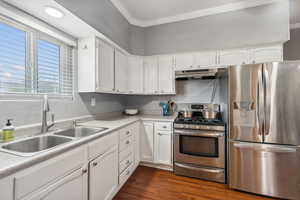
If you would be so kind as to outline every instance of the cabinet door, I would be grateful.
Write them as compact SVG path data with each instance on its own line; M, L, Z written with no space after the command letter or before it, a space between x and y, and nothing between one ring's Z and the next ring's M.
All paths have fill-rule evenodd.
M96 53L96 91L99 92L112 92L114 88L114 48L100 40L97 40Z
M172 163L172 153L171 132L167 131L156 131L155 136L155 163L162 164L171 165Z
M88 198L88 194L87 190L88 186L87 181L88 178L87 173L87 169L79 169L74 172L51 185L46 188L40 190L29 196L21 200L58 200L62 199L83 200L87 200Z
M179 71L182 70L188 70L193 68L195 60L195 58L194 54L180 54L175 56L175 70Z
M159 68L158 73L159 76L158 77L159 93L164 94L171 94L175 93L175 82L174 73L173 56L160 56L158 59L158 64Z
M261 48L251 49L251 60L250 58L251 63L257 63L274 62L278 62L283 61L283 49L282 45L278 45L280 46L263 47Z
M139 122L132 125L132 132L134 136L134 162L136 166L138 166L140 161L140 124Z
M128 77L128 57L124 54L118 51L115 51L115 91L117 92L121 92L123 93L128 91L128 85L127 81Z
M89 200L105 200L112 199L112 196L116 190L118 186L118 153L116 145L111 151L110 151L90 162L89 167Z
M236 65L247 64L249 63L249 59L250 55L249 50L233 50L231 51L221 51L219 57L219 64L222 65Z
M154 127L153 123L143 123L143 129L141 132L141 139L140 137L141 145L141 160L144 161L149 162L153 162L154 158Z
M193 68L198 69L210 67L213 67L217 65L217 52L200 52L195 54L195 67Z
M158 61L157 57L148 57L144 59L144 93L147 94L158 94Z
M134 94L139 94L143 93L143 61L142 57L135 56L131 56L129 59L128 74L128 89L129 93Z

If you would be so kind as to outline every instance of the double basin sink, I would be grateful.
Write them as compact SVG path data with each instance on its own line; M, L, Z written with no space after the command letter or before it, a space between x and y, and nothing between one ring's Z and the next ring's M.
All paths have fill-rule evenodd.
M6 144L5 144L0 147L0 151L4 151L5 152L10 153L21 156L32 156L43 151L49 150L60 145L65 144L72 141L76 139L82 138L97 134L106 130L108 128L95 128L83 127L79 126L69 129L56 131L56 132L44 135L35 136L19 140Z

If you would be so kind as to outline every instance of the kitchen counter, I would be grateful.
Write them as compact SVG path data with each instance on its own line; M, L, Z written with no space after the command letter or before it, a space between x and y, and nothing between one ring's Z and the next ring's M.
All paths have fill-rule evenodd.
M108 129L98 134L93 135L83 138L79 138L67 143L49 150L37 154L33 156L24 157L15 155L0 151L0 179L8 176L19 171L30 167L34 165L54 157L79 146L100 138L114 131L140 120L153 121L162 121L173 122L175 118L174 116L168 116L168 117L152 115L139 115L135 116L125 116L111 117L106 119L87 121L89 122L79 123L79 125L98 127L104 127Z

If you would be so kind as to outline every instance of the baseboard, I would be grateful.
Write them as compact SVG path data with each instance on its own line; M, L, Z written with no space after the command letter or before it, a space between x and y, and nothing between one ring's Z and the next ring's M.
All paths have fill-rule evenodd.
M143 166L154 168L160 169L162 170L173 171L173 166L170 165L158 164L147 162L140 162L140 164L138 165Z

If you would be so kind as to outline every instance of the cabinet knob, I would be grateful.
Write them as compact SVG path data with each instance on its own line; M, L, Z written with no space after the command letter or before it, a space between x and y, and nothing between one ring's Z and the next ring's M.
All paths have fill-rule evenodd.
M85 168L83 168L82 171L83 174L87 173L88 170Z
M95 162L92 164L94 167L98 165L98 164L99 163Z
M163 128L167 128L167 126L163 126Z
M131 163L130 162L128 159L126 162L127 165Z
M131 141L126 141L127 146L130 142Z
M130 173L130 171L128 171L127 170L126 175L129 175Z
M129 135L130 133L130 131L128 131L127 130L126 135Z

